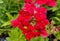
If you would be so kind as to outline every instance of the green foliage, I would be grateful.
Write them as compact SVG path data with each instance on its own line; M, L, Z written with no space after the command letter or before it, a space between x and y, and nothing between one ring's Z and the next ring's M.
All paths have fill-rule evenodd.
M55 34L56 38L56 39L60 40L60 31Z
M37 37L34 38L30 40L32 41L48 41L49 39L48 38L44 38L41 36Z
M54 16L49 19L54 20L56 25L60 25L60 0L56 0L56 7L51 8L51 9L53 13L51 13L56 15ZM52 15L51 14L51 16L52 16Z
M21 31L17 28L15 28L11 29L12 30L8 33L9 35L10 36L6 38L7 40L8 41L26 41L25 37L24 36Z
M12 19L15 19L17 16L20 9L22 8L23 4L23 0L0 0L0 29L8 29L6 28L11 29L11 24L10 26ZM4 33L3 30L0 30L1 32L0 33Z
M40 37L36 37L32 39L30 40L32 41L44 41L44 38Z
M21 8L23 5L23 0L0 0L0 25L4 24L6 24L6 22L11 20L14 16L16 16L18 12ZM13 17L12 18L12 16L13 16ZM0 26L0 27L1 27L2 26Z

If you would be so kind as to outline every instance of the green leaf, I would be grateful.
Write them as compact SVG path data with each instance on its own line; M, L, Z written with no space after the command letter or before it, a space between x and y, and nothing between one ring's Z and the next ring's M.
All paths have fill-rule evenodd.
M5 22L5 23L0 26L3 27L4 27L11 24L11 21L9 21Z
M40 37L40 41L44 41L44 38L42 37Z
M9 37L5 39L7 39L7 41L26 41L26 40L21 31L22 30L20 30L16 27L17 28L12 28L10 33L9 31Z
M4 1L0 0L0 4L3 3L3 2Z
M48 41L49 41L49 38L48 37L43 40Z
M36 38L31 39L31 41L44 41L44 38L40 36L38 37L34 37Z
M53 12L59 9L60 8L54 7L52 9Z
M60 40L60 32L59 32L55 35L56 37L56 38Z
M13 17L10 13L6 13L6 14L8 17L8 19L13 19Z
M60 22L60 18L56 17L53 17L53 19L58 20L56 21Z

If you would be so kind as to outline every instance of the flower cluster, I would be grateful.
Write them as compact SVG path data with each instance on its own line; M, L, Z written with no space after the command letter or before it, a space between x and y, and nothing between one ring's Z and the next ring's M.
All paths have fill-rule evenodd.
M44 4L48 5L48 6L55 6L55 0L50 0L48 1L48 0L34 0L33 2L32 0L25 0L24 7L20 10L19 15L15 20L12 20L12 25L14 27L18 26L19 29L22 30L22 32L25 36L27 40L30 40L32 38L37 36L40 36L40 35L44 37L48 36L47 32L46 32L46 29L45 29L46 27L45 27L49 22L46 16L46 12L47 12L46 8L43 7ZM36 1L36 2L35 2ZM48 3L48 4L47 4Z
M43 5L49 6L53 7L56 6L56 0L25 0L25 2L29 3L27 2L32 3L33 3L33 1L38 4Z

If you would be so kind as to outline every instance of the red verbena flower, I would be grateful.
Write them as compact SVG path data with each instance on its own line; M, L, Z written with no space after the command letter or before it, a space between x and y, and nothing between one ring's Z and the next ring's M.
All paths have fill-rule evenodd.
M44 31L42 30L46 28L45 27L48 23L45 13L47 12L42 8L39 8L42 10L37 10L35 11L39 11L41 12L33 13L31 16L31 13L27 11L24 10L24 9L19 12L20 13L17 19L13 21L12 22L13 26L12 24L13 27L18 26L19 30L20 28L28 41L29 40L34 37L42 34L43 35L41 31ZM35 21L36 23L34 26L30 23L32 22L33 23L32 21ZM36 20L31 20L34 18ZM34 9L33 10L34 12ZM45 11L45 12L44 13L44 11ZM41 14L40 15L40 13L41 13ZM45 32L44 33L45 35ZM47 37L47 34L46 35ZM44 37L45 37L45 36L44 35Z
M51 6L52 7L56 6L56 0L49 0L46 4L47 6Z
M33 1L31 0L23 0L27 3L31 3Z
M25 1L24 6L19 12L18 17L14 20L12 20L12 26L15 27L17 26L22 32L25 36L27 40L31 40L29 39L33 38L37 36L41 36L40 35L44 37L44 39L47 35L48 36L46 29L45 30L47 23L48 25L49 21L46 16L47 10L47 9L43 7L43 5L52 6L52 7L56 5L56 4L55 0L34 0L34 3L33 0L23 0Z
M36 3L42 5L47 3L49 1L47 0L36 0Z
M12 20L12 22L11 22L13 27L16 27L18 25L18 21L16 20Z

